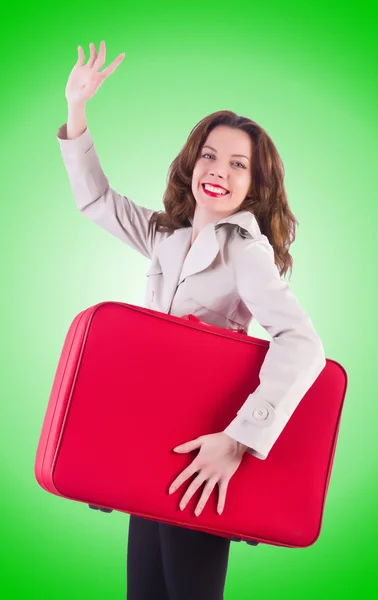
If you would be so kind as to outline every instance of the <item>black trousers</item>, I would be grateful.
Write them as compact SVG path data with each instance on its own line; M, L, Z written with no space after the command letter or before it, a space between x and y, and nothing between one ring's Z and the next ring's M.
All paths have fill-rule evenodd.
M229 539L199 531L154 521L130 514L127 553L127 600L223 600L230 545Z

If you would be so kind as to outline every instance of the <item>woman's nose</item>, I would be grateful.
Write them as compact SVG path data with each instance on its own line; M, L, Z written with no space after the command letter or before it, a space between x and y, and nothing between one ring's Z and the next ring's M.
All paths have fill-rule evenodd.
M214 178L219 177L225 181L227 178L227 167L221 168L223 167L217 167L219 168L215 169L214 170L211 174Z

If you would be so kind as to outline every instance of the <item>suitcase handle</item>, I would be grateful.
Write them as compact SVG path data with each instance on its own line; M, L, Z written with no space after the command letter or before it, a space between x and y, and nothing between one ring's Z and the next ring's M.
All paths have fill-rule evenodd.
M181 318L196 321L194 322L200 323L209 327L213 327L208 323L204 322L197 317L193 314L190 313L181 317Z
M193 314L189 313L189 314L182 316L181 318L194 321L203 325L207 326L211 328L214 326L201 320ZM241 326L241 327L231 330L240 333L246 334L246 333L245 329Z

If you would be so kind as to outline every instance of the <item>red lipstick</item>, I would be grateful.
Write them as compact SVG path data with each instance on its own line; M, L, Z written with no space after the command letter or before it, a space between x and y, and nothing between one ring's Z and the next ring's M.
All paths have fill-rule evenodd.
M226 190L226 194L219 193L219 194L213 192L209 190L205 189L204 184L200 184L202 185L202 188L205 194L212 197L221 197L226 196L229 192ZM222 186L213 186L216 187L220 187L225 190ZM214 184L209 184L212 185Z

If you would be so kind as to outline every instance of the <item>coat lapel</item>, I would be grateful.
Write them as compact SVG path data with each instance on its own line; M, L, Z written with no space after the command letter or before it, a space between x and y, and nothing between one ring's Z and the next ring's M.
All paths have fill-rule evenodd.
M210 266L216 258L220 249L217 233L218 229L227 223L232 223L247 231L254 237L261 233L254 215L248 211L240 211L235 214L213 223L208 223L200 232L189 250L192 233L192 226L177 229L156 247L155 256L160 264L164 279L164 289L162 301L168 312L178 286L188 277L192 276L202 271Z

